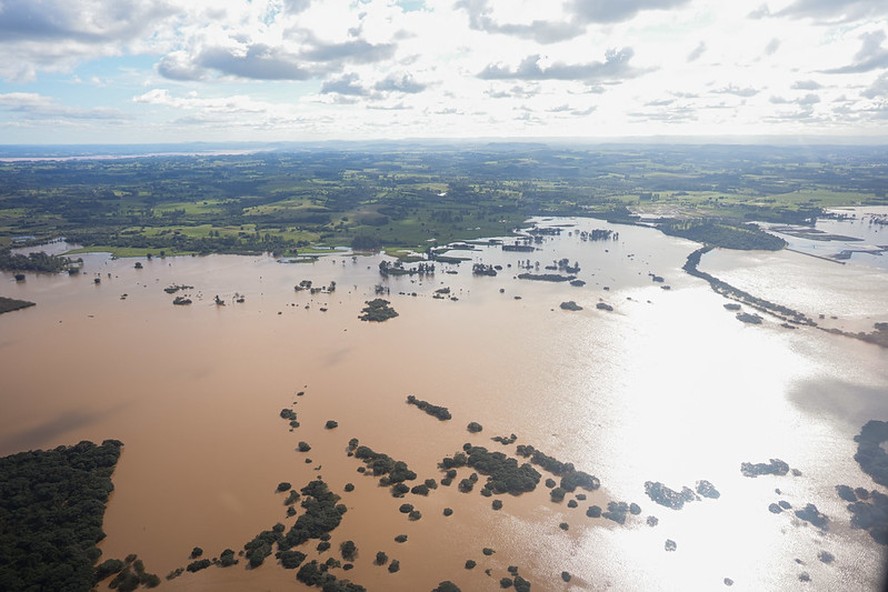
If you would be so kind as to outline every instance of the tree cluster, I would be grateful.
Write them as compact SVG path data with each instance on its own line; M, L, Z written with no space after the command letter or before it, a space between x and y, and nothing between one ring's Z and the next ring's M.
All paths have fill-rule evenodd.
M425 401L417 399L414 395L407 395L407 403L415 406L442 421L448 420L452 417L449 411L446 407L435 405Z
M104 538L102 523L105 505L113 488L111 477L123 443L108 439L100 445L85 441L70 447L61 446L52 450L23 452L0 459L0 590L91 590L96 576L93 566L102 553L95 545Z

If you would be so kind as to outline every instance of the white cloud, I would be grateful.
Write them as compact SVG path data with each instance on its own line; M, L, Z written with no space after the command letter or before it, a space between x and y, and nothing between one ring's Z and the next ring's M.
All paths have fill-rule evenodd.
M717 0L421 0L189 0L0 0L0 89L0 126L63 118L67 121L137 121L133 134L149 130L173 139L213 137L251 138L324 137L382 137L453 135L637 135L663 133L780 133L803 125L802 111L810 113L810 133L888 129L875 107L886 100L883 74L888 68L888 10L881 3L843 0L769 0L768 4L728 3ZM93 139L110 132L96 124Z

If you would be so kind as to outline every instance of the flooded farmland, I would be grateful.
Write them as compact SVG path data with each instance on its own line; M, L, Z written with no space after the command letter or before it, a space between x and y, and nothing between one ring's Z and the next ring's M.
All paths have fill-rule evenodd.
M269 257L215 256L133 260L86 254L81 275L29 276L22 283L3 273L4 295L36 302L38 306L0 317L0 370L4 378L0 454L115 437L125 443L105 517L103 558L136 554L161 577L186 564L195 545L214 558L227 548L238 551L260 531L294 523L275 487L283 481L298 489L320 476L348 509L323 553L313 540L298 548L312 559L340 558L339 543L352 539L359 550L352 569L331 571L373 590L430 590L446 579L466 590L496 590L512 565L537 590L713 590L727 586L740 590L877 590L882 582L883 551L864 530L854 529L835 485L879 489L854 461L856 433L870 419L888 420L888 349L810 327L788 329L766 316L760 325L741 323L709 285L681 271L687 256L699 245L652 230L581 218L537 221L553 232L540 235L532 251L505 251L499 243L470 245L446 253L466 261L436 264L434 274L380 276L381 255L331 254L311 263L280 263ZM794 307L832 327L863 332L888 319L885 271L850 260L845 266L787 251L774 253L715 251L704 256L700 268L751 292ZM516 456L518 446L529 445L600 479L601 489L571 491L555 502L544 482L558 477L538 466L542 481L527 494L482 496L481 485L464 494L457 485L474 471L464 466L450 487L437 464L466 443ZM257 569L215 567L162 582L165 590L309 590L271 557ZM406 463L420 482L435 478L438 488L397 499L346 452L351 439ZM719 490L717 499L701 495L678 510L657 503L646 492L645 482L659 482L677 492L705 480ZM381 295L400 315L380 324L357 320L364 303ZM826 529L768 507L780 500L797 509L813 503L829 520ZM741 474L741 462L764 463L784 460L795 472L751 478ZM591 505L606 509L610 501L638 505L622 521L586 515ZM517 278L520 273L564 275L563 258L583 285ZM448 409L453 419L442 421L405 402L408 394ZM401 563L396 574L373 562L379 550ZM181 286L191 305L174 306L166 287ZM593 228L619 233L606 240L582 240ZM335 291L294 290L303 279ZM497 267L495 275L472 274L474 263ZM422 512L417 521L398 511L403 502ZM279 414L289 408L299 417L295 429ZM490 440L515 433L514 444ZM470 421L484 426L477 434L466 430ZM560 309L573 300L581 310Z

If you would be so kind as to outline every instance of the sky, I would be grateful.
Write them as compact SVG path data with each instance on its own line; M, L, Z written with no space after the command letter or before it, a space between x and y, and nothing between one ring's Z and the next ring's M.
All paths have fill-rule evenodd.
M573 0L0 0L0 144L27 144L357 140L423 138L574 138L758 136L888 139L888 0L871 0Z

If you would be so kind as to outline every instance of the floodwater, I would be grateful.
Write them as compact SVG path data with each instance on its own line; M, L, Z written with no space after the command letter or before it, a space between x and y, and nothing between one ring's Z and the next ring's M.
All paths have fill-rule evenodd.
M290 525L277 484L286 480L298 488L320 475L349 507L325 554L305 544L309 558L337 556L340 542L353 539L359 548L353 571L333 571L374 591L423 591L449 579L465 590L496 590L511 564L538 590L715 590L734 580L733 590L878 590L884 554L865 532L849 528L849 514L833 489L837 483L879 489L855 464L853 437L868 419L888 420L888 350L811 328L789 331L768 317L761 326L744 325L722 307L726 300L680 269L697 244L646 228L614 226L596 220L558 219L541 224L572 224L532 253L503 252L496 246L452 253L504 267L496 277L472 276L471 262L438 265L434 277L380 279L377 267L382 258L333 255L311 264L281 264L268 257L207 256L135 261L87 254L81 276L30 276L21 284L2 274L2 295L37 301L39 306L0 316L0 371L3 377L0 454L115 437L125 442L105 520L104 558L137 554L159 576L186 565L192 547L201 546L209 558L242 545L277 522ZM345 454L351 438L407 463L421 478L441 478L437 463L467 442L513 453L489 437L507 434L599 477L603 487L573 508L550 501L546 487L521 496L502 495L503 509L492 511L490 498L445 487L401 501L357 471L361 463ZM859 325L888 319L884 272L839 265L786 251L775 255L715 251L704 256L701 268L762 296ZM257 570L212 568L163 583L165 590L307 590L270 558ZM660 481L675 490L703 479L713 482L722 497L692 502L679 511L657 505L645 495L644 481ZM584 287L515 279L520 261L545 266L563 257L580 264ZM357 314L381 282L400 317L378 324L357 321ZM787 513L772 515L767 505L782 499L799 508L813 502L831 521L825 533ZM741 461L765 462L779 457L801 471L801 476L745 478L739 471ZM643 511L621 525L584 515L588 505L636 501ZM454 419L443 423L404 403L408 393L450 409ZM583 242L577 230L608 227L620 232L616 241ZM188 283L193 305L175 306L163 287ZM302 280L337 284L334 294L312 294L292 289ZM398 574L372 564L378 550L401 562ZM295 409L302 425L291 432L280 409ZM406 500L423 513L414 523L397 509ZM585 307L576 313L559 310L566 299ZM821 549L836 555L831 565L817 561ZM431 298L443 286L458 300ZM479 435L465 431L470 420L485 426ZM789 269L799 281L790 286L779 280ZM295 451L299 440L312 445L308 454ZM678 543L675 553L663 550L666 538ZM613 306L613 312L595 309L601 300Z

